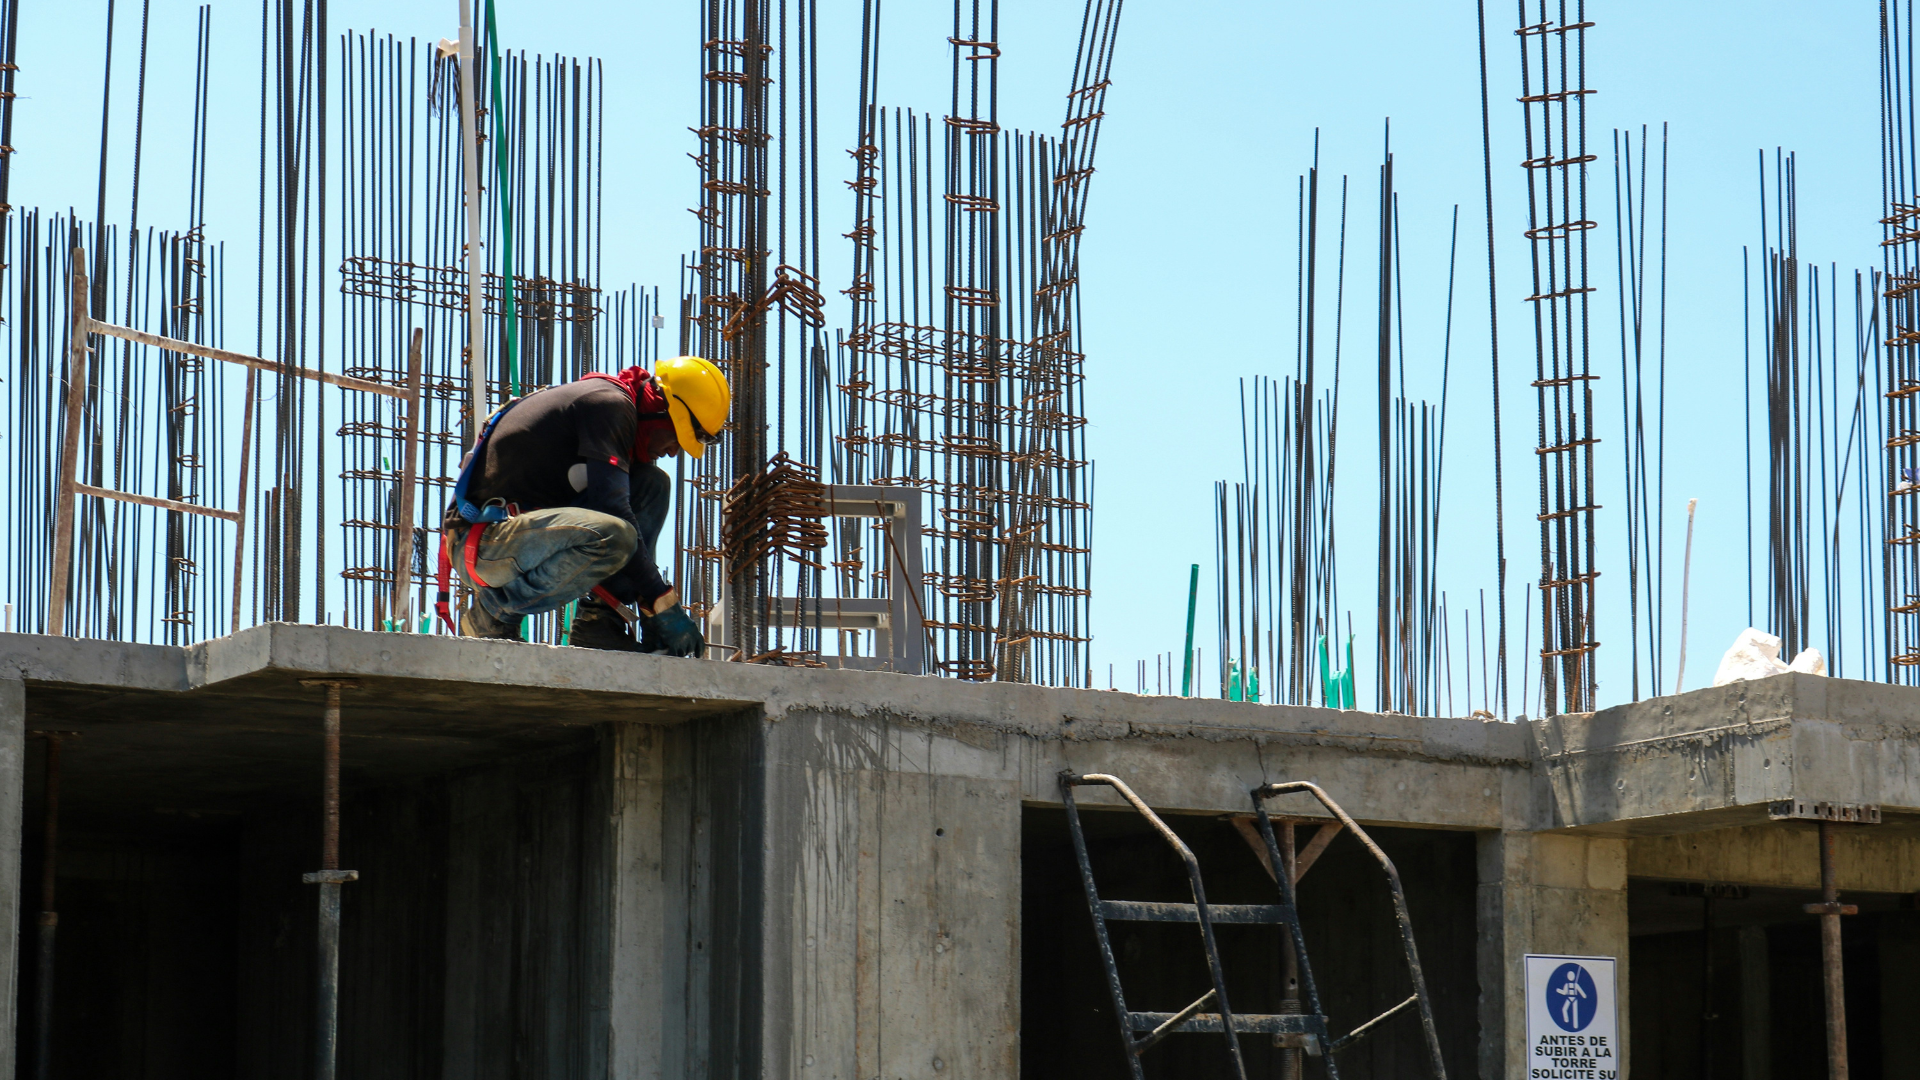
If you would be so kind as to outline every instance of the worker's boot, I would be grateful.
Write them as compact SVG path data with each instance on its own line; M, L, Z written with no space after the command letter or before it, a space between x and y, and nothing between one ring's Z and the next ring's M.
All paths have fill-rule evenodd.
M579 601L574 620L569 631L568 643L573 646L619 651L635 652L642 651L639 643L635 640L627 623L618 613L596 598L589 597Z
M497 618L476 602L470 604L462 614L460 621L461 637L517 641L522 640L522 633L524 616L515 615L504 621Z

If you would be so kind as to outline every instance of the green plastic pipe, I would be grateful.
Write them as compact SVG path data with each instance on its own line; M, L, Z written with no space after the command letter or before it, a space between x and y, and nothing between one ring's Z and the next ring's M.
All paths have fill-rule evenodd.
M1182 697L1191 696L1194 652L1193 639L1195 624L1199 570L1198 564L1191 564L1189 599L1187 610L1184 660L1183 659Z
M488 45L493 127L496 147L497 183L502 219L502 276L504 295L506 362L510 396L517 397L522 393L517 370L517 309L514 298L512 247L513 221L509 191L509 154L504 132L504 117L494 0L486 0L486 31Z

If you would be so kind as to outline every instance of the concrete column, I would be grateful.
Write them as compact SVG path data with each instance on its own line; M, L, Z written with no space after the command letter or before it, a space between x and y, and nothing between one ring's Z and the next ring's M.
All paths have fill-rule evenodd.
M0 1080L13 1080L17 1058L18 1004L17 979L21 906L21 877L26 708L24 682L18 679L0 679L0 972L5 972L0 978Z
M1480 1074L1483 1080L1518 1080L1526 1076L1524 956L1533 952L1617 957L1622 1079L1627 1075L1629 984L1625 841L1560 834L1489 832L1480 835L1479 849L1478 918L1480 943L1477 968L1481 993L1481 1037Z
M664 1054L670 1033L681 1025L668 1022L669 996L681 981L668 979L669 953L680 954L668 941L683 936L667 932L667 883L664 872L663 811L666 773L664 728L623 723L612 725L608 736L611 772L608 805L611 872L609 987L608 1076L620 1080L653 1080L664 1076Z
M1020 972L1019 961L1021 802L1016 778L990 775L1007 761L997 745L975 746L953 738L835 717L789 715L772 738L768 857L769 918L764 948L767 1002L764 1077L957 1080L1016 1076L1019 1071Z

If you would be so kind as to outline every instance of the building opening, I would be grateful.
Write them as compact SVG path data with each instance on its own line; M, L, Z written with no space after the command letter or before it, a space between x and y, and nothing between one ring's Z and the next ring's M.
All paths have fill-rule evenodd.
M1063 808L1027 807L1022 821L1021 1066L1026 1077L1126 1077L1129 1070ZM1345 833L1335 837L1299 881L1299 903L1311 969L1335 1038L1405 999L1410 989L1389 894L1377 862ZM1371 827L1368 832L1393 860L1403 881L1449 1074L1473 1075L1479 1036L1475 940L1476 840L1469 832ZM1110 922L1115 960L1130 1010L1177 1012L1212 986L1198 931L1184 924ZM1184 870L1169 846L1138 815L1081 805L1090 861L1103 899L1192 903ZM1201 866L1209 904L1272 904L1278 891L1251 846L1228 816L1166 815L1167 822L1193 851ZM1281 931L1273 927L1216 925L1231 1007L1237 1014L1279 1012L1283 990ZM1426 1075L1428 1061L1417 1015L1411 1008L1385 1021L1376 1035L1341 1052L1340 1068L1351 1076ZM1224 1038L1218 1034L1184 1033L1171 1036L1141 1055L1145 1075L1156 1080L1232 1076ZM1240 1043L1249 1076L1280 1076L1281 1061L1269 1035L1242 1034ZM1301 832L1302 849L1314 830Z

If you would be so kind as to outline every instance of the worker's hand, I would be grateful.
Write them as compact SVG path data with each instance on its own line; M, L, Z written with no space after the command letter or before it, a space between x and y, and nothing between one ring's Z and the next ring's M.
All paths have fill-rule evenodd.
M704 656L706 642L698 624L678 602L641 619L641 651L652 653L665 653L676 656Z

